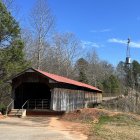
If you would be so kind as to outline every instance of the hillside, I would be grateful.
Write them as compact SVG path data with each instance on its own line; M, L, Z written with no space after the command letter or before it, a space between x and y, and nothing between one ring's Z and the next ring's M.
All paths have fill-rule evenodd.
M65 120L83 123L84 123L86 127L87 125L89 126L88 130L88 139L91 140L114 140L118 140L122 139L127 140L139 140L140 132L140 116L138 115L127 113L119 112L115 112L102 109L89 108L87 109L83 109L73 112L65 114L62 118L64 120ZM87 134L87 131L85 131L86 132Z

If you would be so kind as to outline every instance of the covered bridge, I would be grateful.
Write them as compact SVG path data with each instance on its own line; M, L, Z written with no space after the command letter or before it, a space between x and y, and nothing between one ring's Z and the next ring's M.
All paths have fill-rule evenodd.
M67 112L82 108L84 108L89 102L96 103L100 103L102 100L102 91L95 87L73 80L60 76L32 68L30 68L26 70L13 77L11 82L12 86L12 100L13 98L12 107L14 109L22 109L20 108L29 109L44 109L58 111L65 111Z

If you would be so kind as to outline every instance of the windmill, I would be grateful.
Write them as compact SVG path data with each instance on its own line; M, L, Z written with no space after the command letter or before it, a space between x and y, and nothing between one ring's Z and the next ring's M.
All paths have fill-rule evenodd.
M128 91L126 92L130 93L131 90L131 92L131 97L132 95L132 90L134 89L135 83L134 84L133 70L131 61L130 50L130 43L131 41L129 37L127 41L126 57L126 61L125 62L127 74L126 77L128 89ZM130 87L131 89L130 91Z
M127 45L126 58L126 64L129 65L131 64L130 51L130 38L128 38Z
M132 75L132 67L131 63L130 50L130 38L128 38L127 42L126 55L125 65L126 71L126 82L128 87L130 87L134 88L133 87L133 82L132 78L133 80ZM128 89L127 93L129 90L129 88Z

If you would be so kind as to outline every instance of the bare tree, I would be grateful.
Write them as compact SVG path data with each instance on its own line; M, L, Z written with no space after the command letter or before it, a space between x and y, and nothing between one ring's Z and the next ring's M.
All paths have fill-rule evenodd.
M53 17L50 9L48 5L47 0L36 0L36 2L32 10L31 9L30 19L30 21L29 19L31 25L30 27L32 30L33 36L35 41L33 42L37 45L33 46L37 48L35 48L36 52L34 55L36 56L37 66L35 66L39 69L41 69L41 65L44 54L45 45L44 45L48 40L50 36L50 34L54 26L54 17Z
M26 58L26 59L30 61L34 59L34 55L37 50L36 51L36 47L33 46L36 45L34 41L35 41L33 37L32 32L28 29L22 29L21 32L21 36L24 42L25 48L24 46L24 50Z
M72 79L73 75L74 67L73 67L75 62L78 57L79 53L80 42L73 33L57 33L53 38L53 42L48 48L47 52L48 52L45 58L44 59L43 69L46 70L46 69L51 72L68 77L71 77Z
M80 42L73 33L67 33L69 32L62 34L57 34L54 39L54 43L56 50L56 54L58 51L60 56L61 54L62 60L61 64L63 65L63 75L67 76L67 77L71 76L74 63L75 63L78 57L79 53Z
M88 67L86 73L86 74L88 81L89 84L96 86L102 89L103 89L103 82L107 80L111 75L114 75L114 70L113 66L106 61L104 61L100 60L96 52L96 50L94 50L89 52L88 53L86 59L88 62Z

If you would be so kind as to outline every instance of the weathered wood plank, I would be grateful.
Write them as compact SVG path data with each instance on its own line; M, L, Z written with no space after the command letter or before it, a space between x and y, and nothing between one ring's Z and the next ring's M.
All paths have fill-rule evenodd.
M81 90L74 90L59 88L54 88L53 93L53 98L52 96L53 104L53 108L52 108L53 110L62 111L67 111L67 112L82 108L84 108L86 103L92 103L90 102L94 103L101 102L102 98L101 100L102 95L101 97L102 94L100 93L87 92L86 90L86 92Z

